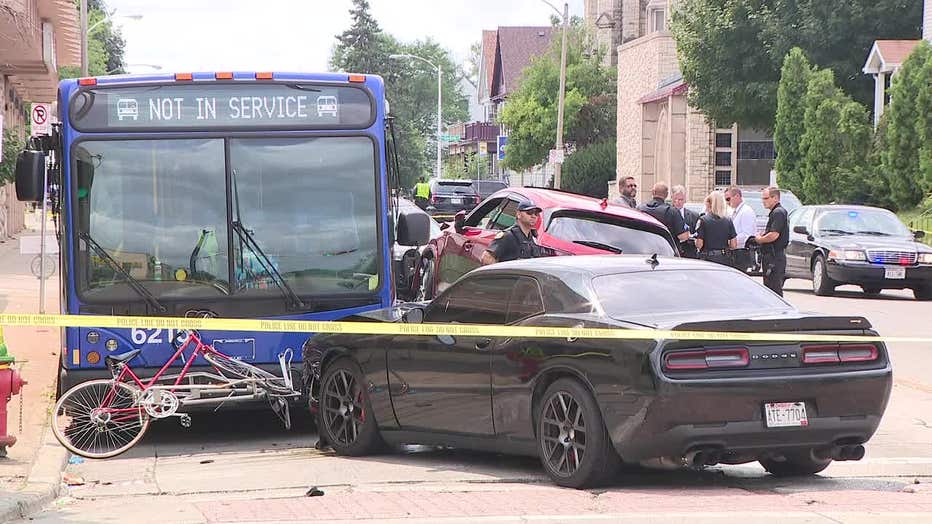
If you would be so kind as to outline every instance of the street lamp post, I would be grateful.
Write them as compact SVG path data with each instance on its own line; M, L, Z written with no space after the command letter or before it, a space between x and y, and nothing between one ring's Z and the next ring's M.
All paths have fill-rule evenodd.
M81 66L82 76L86 77L89 76L88 43L88 35L104 22L111 20L116 11L113 11L105 16L90 27L87 26L87 0L81 0L80 5L81 29ZM142 19L142 15L138 14L132 15L120 15L121 17L136 20Z
M546 0L541 0L557 12L562 18L562 47L561 54L560 85L558 99L557 131L555 145L555 149L562 152L564 148L563 139L564 112L566 72L567 50L567 34L569 17L568 12L568 3L564 3L564 8L562 13L552 4ZM557 161L554 165L554 188L561 189L562 163Z
M389 58L396 59L416 59L424 62L437 70L437 117L436 140L436 155L435 178L441 178L442 168L441 146L442 140L442 71L441 67L422 57L410 54L391 54Z

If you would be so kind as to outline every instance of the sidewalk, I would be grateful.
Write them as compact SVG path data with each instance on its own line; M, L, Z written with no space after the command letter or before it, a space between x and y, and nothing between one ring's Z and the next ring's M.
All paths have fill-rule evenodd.
M61 349L60 330L56 328L6 328L4 334L9 353L16 359L16 366L27 384L23 387L21 394L12 398L8 406L8 431L17 437L17 443L8 449L8 457L0 460L0 522L5 522L37 509L57 496L60 483L60 474L68 453L59 446L47 431L50 405L55 395L55 383ZM0 244L0 313L37 313L39 309L39 280L30 272L30 263L35 255L20 255L19 240L25 236L38 236L38 231L25 230L12 239ZM59 267L46 283L45 313L59 313Z

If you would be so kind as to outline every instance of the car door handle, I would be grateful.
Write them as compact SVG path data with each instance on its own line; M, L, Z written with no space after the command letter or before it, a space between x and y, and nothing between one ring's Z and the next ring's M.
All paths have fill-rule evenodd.
M491 341L490 337L485 339L479 340L480 341L476 342L475 347L477 350L482 351L488 350L491 345Z

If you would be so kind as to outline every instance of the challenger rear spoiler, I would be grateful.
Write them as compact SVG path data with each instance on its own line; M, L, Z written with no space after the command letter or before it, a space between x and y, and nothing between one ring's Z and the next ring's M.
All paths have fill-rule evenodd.
M678 331L758 332L808 332L866 330L873 327L865 317L845 316L806 316L796 318L752 319L704 321L683 323L675 326L671 330Z

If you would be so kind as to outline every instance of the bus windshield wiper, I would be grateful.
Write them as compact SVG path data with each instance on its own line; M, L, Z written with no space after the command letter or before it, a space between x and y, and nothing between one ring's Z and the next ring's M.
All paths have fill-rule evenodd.
M244 244L252 251L263 268L282 293L283 297L290 308L297 309L301 309L306 308L306 305L294 291L286 281L278 270L258 244L250 232L238 221L233 221L232 225L240 240Z
M161 313L165 313L167 310L155 297L152 293L120 266L120 264L114 259L86 232L80 232L79 236L83 241L115 271L121 275L135 292L146 300L147 303Z

